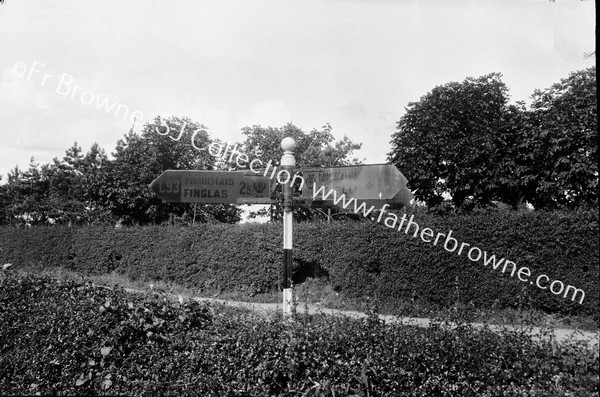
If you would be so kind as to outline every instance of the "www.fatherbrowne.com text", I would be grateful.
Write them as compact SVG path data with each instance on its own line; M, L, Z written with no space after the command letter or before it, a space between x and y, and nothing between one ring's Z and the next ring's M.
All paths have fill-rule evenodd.
M516 263L505 258L497 259L495 255L488 255L487 251L481 249L464 242L460 243L452 235L452 229L446 234L436 233L430 228L421 228L414 220L414 214L408 220L406 213L400 218L395 214L385 210L390 205L386 204L379 209L377 218L369 217L379 223L385 215L384 223L387 227L396 229L407 234L411 233L414 238L420 237L423 242L442 245L449 252L456 252L458 256L464 252L470 261L477 262L481 261L485 267L490 266L493 270L501 269L503 274L509 269L511 278L516 274L519 280L536 286L541 289L548 289L555 295L561 295L574 301L579 297L579 304L582 304L585 297L584 291L571 285L565 285L561 280L554 280L550 282L550 278L544 274L538 275L533 282L531 269L525 266L518 268ZM317 189L316 183L313 187L313 200L318 197L322 200L330 199L336 205L342 208L351 210L357 214L362 213L363 217L368 217L375 209L372 205L368 210L365 203L358 205L358 201L354 198L347 199L344 193L339 195L336 191L331 189L327 193L324 185Z
M414 238L420 237L423 242L442 245L447 251L461 255L465 253L469 260L476 262L482 261L483 265L505 273L509 270L511 278L516 274L519 281L528 283L544 290L548 290L555 295L561 295L574 301L579 297L579 304L583 303L585 296L584 291L571 285L566 285L560 280L552 280L547 275L543 274L536 276L534 281L531 270L525 266L518 268L516 262L503 258L497 259L495 255L490 255L484 250L464 242L460 242L452 236L452 229L447 234L434 232L432 228L421 228L414 220L414 214L408 220L406 213L400 218L395 213L385 211L389 205L385 204L377 211L374 206L368 207L363 201L359 206L359 201L352 197L348 199L345 194L340 194L334 189L327 190L325 186L317 187L316 182L312 187L312 199L330 200L337 206L354 212L379 223L383 220L384 226L402 231L408 235L410 231ZM297 174L292 175L288 170L280 170L269 161L264 169L265 162L256 158L251 161L248 155L238 151L237 145L223 144L215 142L206 148L209 154L218 158L226 159L228 150L230 153L228 161L232 162L235 157L235 164L239 167L248 167L252 172L274 179L281 184L289 184L293 186L299 186L300 191L304 187L305 181L301 175ZM192 137L192 145L199 151L206 149L197 147L194 143L195 133ZM185 128L184 124L178 137L170 139L176 140L180 139ZM370 213L378 212L377 218ZM166 136L168 133L159 133Z

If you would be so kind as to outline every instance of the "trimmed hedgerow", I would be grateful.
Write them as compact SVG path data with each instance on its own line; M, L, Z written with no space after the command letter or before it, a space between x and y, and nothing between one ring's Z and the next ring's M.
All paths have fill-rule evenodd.
M211 306L191 301L172 302L165 297L128 294L119 289L100 288L89 282L60 281L29 275L0 273L0 341L0 395L103 395L218 396L404 396L412 397L445 396L595 396L599 385L597 356L584 342L568 341L561 345L552 339L535 342L526 330L476 328L462 322L452 329L442 322L435 322L428 328L381 323L374 312L365 320L321 316L298 316L295 321L281 321L280 314L267 318L221 306Z
M445 234L452 229L452 237L497 257L515 262L518 268L526 266L532 271L531 281L541 274L586 291L583 305L553 294L509 275L483 265L483 260L476 262L469 260L465 251L461 255L445 251L442 240L437 246L413 237L414 225L409 234L373 222L320 224L303 223L294 225L294 259L295 283L302 282L305 277L326 277L335 290L352 297L378 297L382 302L411 301L437 308L448 307L458 302L484 308L522 307L539 309L547 312L598 317L599 291L599 239L597 210L570 212L535 212L525 213L493 212L482 214L445 216L417 213L414 220L422 229L426 227ZM276 291L280 282L282 225L262 225L200 225L196 227L69 228L61 227L38 227L26 230L10 228L0 229L4 259L17 265L34 266L60 266L86 274L96 274L117 271L135 279L161 279L208 291L217 290L257 293Z
M426 227L445 234L452 229L452 236L460 243L465 242L497 257L509 259L517 264L517 268L527 266L532 272L531 280L544 273L552 280L557 280L584 290L586 294L583 305L556 295L513 277L483 265L483 260L475 262L468 259L466 251L460 255L444 250L442 241L435 246L413 236L414 226L409 230L409 234L374 223L349 224L328 229L332 236L326 240L332 249L324 249L323 266L328 270L333 287L353 296L377 296L384 300L391 298L409 299L436 306L448 306L457 302L483 307L531 307L554 313L591 315L598 319L599 250L598 213L581 211L568 213L492 213L464 216L436 216L416 213L414 220L422 229Z
M0 227L0 257L4 262L11 262L25 265L30 268L35 269L43 269L47 267L53 267L62 265L70 262L69 254L73 241L73 235L77 230L70 228L53 228L41 227L27 230L10 227Z

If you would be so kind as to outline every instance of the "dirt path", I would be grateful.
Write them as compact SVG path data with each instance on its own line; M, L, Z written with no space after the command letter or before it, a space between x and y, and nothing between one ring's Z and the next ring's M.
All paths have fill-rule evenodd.
M237 301L213 298L201 297L193 297L185 296L200 302L208 302L221 304L235 307L244 308L257 313L265 314L282 312L282 303L261 303ZM557 341L562 342L571 339L588 342L588 346L598 354L599 350L600 332L592 332L572 329L560 328L556 328L552 330ZM321 307L318 305L308 305L308 314L316 314L339 315L360 319L368 316L365 313L356 311L345 311ZM432 320L427 318L405 317L400 317L389 315L379 315L379 318L387 323L400 323L423 327L428 327ZM549 337L545 331L539 327L533 327L531 331L531 336L537 339ZM298 305L297 310L300 314L305 312L304 305ZM144 293L145 291L126 288L125 290L129 292ZM472 323L476 327L483 327L484 323ZM500 330L502 326L497 326L491 325L490 328ZM169 294L176 299L178 296ZM505 327L512 328L510 325Z

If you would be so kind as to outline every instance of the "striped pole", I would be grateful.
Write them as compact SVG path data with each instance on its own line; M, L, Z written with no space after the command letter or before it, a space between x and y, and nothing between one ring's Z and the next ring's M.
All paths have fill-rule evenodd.
M295 159L293 153L295 146L295 141L289 137L282 139L281 146L284 152L281 161L281 170L278 174L278 182L283 184L283 243L284 258L283 259L283 315L291 315L292 301L292 246L293 192L291 184L293 177L293 171L295 167Z

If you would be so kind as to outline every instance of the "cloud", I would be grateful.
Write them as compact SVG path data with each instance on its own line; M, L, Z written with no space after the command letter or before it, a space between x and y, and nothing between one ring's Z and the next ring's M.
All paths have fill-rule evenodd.
M255 125L280 127L291 121L291 113L285 103L278 100L266 99L261 102L255 103L247 114L239 120L238 125L239 128Z
M28 64L25 72L12 66L0 72L0 104L3 126L0 135L2 146L0 174L4 174L16 164L25 168L32 156L41 163L48 163L54 156L62 157L64 151L76 141L87 151L92 142L98 142L110 153L117 138L127 131L126 126L131 124L129 119L123 120L122 116L116 117L113 112L109 113L96 107L96 99L110 98L102 88L103 76L97 73L88 78L74 77L73 85L77 84L83 90L89 91L85 98L93 94L94 103L89 105L83 103L79 96L63 95L57 92L62 74L45 66L39 67L41 73L34 74L28 79L28 74L32 64ZM53 77L43 82L45 72L50 73Z
M367 112L365 106L361 103L353 102L355 103L348 103L337 108L336 111L344 117L352 119L363 119L367 117Z
M13 72L12 67L2 71L0 82L0 107L3 111L3 127L0 136L5 147L18 147L29 146L39 143L39 138L34 136L30 133L31 127L40 121L44 122L48 122L51 118L56 116L56 112L52 102L52 94L41 90L27 81L27 75L20 77Z
M21 111L30 109L34 103L34 97L36 90L32 85L28 84L26 75L22 77L18 77L13 71L12 67L2 71L0 82L0 104L5 114L13 114L12 110Z

